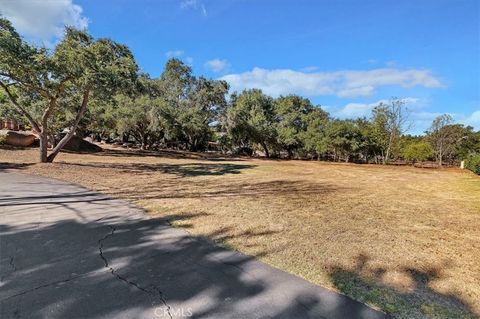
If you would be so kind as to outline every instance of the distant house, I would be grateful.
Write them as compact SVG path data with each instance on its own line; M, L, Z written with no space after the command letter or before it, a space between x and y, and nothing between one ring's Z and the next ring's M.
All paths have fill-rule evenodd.
M6 120L0 119L0 129L3 129L15 131L25 131L25 126L22 124L17 123L16 121Z

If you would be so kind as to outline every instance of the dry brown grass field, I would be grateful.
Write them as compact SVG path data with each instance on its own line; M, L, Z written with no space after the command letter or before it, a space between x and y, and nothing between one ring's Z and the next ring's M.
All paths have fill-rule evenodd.
M184 228L192 234L209 238L220 244L253 256L267 263L318 284L341 292L392 314L398 318L474 318L480 315L480 178L468 172L457 169L423 169L408 167L344 164L302 161L281 161L243 158L228 158L190 153L170 152L150 153L110 149L98 154L76 154L62 153L54 164L33 164L37 158L37 149L0 149L1 167L27 173L48 176L77 183L105 193L132 201L145 208L154 217L167 217L173 225Z

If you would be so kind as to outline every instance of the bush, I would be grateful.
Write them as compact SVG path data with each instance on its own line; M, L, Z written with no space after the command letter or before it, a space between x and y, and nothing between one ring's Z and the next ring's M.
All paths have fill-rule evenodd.
M470 155L470 157L468 157L465 163L465 168L466 168L470 170L479 175L480 175L480 154L476 154L474 155Z
M0 145L6 144L7 136L3 134L0 133Z
M432 148L429 143L425 142L418 142L416 143L412 143L406 146L402 154L405 160L414 162L418 161L422 162L426 160L430 157L432 156L433 152Z

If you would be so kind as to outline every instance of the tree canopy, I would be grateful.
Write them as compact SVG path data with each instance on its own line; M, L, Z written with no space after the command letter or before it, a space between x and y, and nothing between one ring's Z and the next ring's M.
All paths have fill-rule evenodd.
M119 89L128 91L130 86L136 81L137 67L132 54L127 47L114 42L108 39L94 39L87 32L67 27L63 38L51 52L44 48L39 48L25 42L14 29L8 20L0 18L0 84L16 111L24 116L32 127L39 134L40 144L40 162L51 162L62 148L74 134L87 109L90 99L107 99ZM49 126L55 126L58 120L63 120L62 126L69 129L67 133L52 150L48 156L47 143L48 137L53 133Z
M404 135L411 125L406 100L399 98L393 98L376 106L368 118L350 119L334 119L319 105L313 105L309 99L294 94L272 98L257 88L231 93L227 82L194 75L190 66L175 58L168 60L160 76L156 79L139 71L133 55L126 46L107 39L95 39L85 31L67 27L63 37L53 49L45 49L26 42L16 31L8 20L0 18L0 118L13 120L29 125L38 136L40 143L40 162L51 162L62 148L74 134L82 136L91 135L94 139L138 145L141 149L173 148L194 151L206 151L212 142L225 152L252 154L256 152L267 157L297 158L386 164L391 161L402 160L410 162L435 160L441 165L446 162L452 163L480 154L480 134L471 127L453 123L450 114L437 117L424 137Z

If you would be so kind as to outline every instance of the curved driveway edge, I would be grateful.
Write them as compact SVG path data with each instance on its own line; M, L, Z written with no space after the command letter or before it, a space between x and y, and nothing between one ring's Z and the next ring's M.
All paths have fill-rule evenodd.
M166 220L147 218L142 210L125 201L113 199L78 186L47 178L0 171L0 318L243 318L390 318L386 315L345 296L315 285L260 262L251 257L224 249L192 236L180 229L170 227Z

